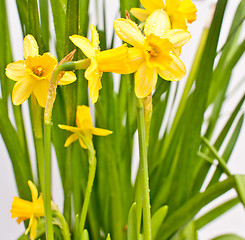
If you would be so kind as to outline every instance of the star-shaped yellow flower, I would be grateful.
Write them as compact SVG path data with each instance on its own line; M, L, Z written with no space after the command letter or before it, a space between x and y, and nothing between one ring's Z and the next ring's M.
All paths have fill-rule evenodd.
M91 61L90 66L86 69L85 73L85 77L88 81L88 85L90 94L91 102L96 103L99 95L99 91L102 87L101 83L101 79L103 72L112 72L121 74L123 73L127 73L127 65L126 67L127 61L126 62L127 54L127 48L125 44L117 48L103 51L100 51L99 42L100 44L98 32L93 24L91 24L90 27L92 35L92 43L87 38L78 35L74 35L70 36L70 40L79 48L83 51L83 52Z
M24 38L23 45L23 53L25 60L20 60L16 62L8 64L6 70L6 76L16 82L13 88L12 96L12 100L15 105L18 105L24 102L30 95L32 93L34 94L38 102L41 107L45 107L49 85L50 80L53 71L57 65L57 60L51 53L47 52L40 57L37 43L35 39L32 35L28 35ZM76 80L76 75L72 72L66 72L60 80L58 85L64 85L72 83Z
M141 21L145 21L150 14L154 11L158 9L162 9L166 11L169 16L171 23L171 28L176 29L187 29L187 23L191 23L196 20L196 14L197 10L195 6L191 1L192 0L165 0L165 4L163 0L140 0L140 1L142 5L145 9L137 8L132 8L130 11L133 15Z
M28 181L28 184L30 188L32 197L32 202L25 200L22 199L18 197L14 197L13 199L12 206L10 211L12 215L11 217L14 218L18 217L17 218L17 222L19 223L30 218L28 228L26 229L25 234L28 234L29 230L30 232L30 239L35 239L36 234L37 224L38 218L43 217L45 213L44 212L44 207L43 198L41 194L38 198L38 193L37 189L34 184L30 181Z
M57 125L62 129L64 129L73 132L73 134L69 136L65 143L65 147L66 147L78 139L80 143L81 147L85 148L86 149L91 146L92 146L92 135L105 136L106 136L112 133L113 132L105 129L97 128L93 127L93 125L90 113L90 108L84 105L80 106L77 106L76 119L76 123L77 127L75 127L64 125Z
M151 14L146 21L144 31L145 37L141 32L136 24L132 21L128 19L118 19L114 21L114 27L117 34L123 41L127 42L133 46L133 48L129 48L129 56L128 61L131 68L131 72L135 72L135 93L138 98L143 98L149 95L156 85L158 73L164 80L176 81L180 80L185 75L186 71L185 67L181 60L173 53L174 49L183 46L191 37L189 31L178 29L170 29L170 21L166 12L160 9L158 9Z

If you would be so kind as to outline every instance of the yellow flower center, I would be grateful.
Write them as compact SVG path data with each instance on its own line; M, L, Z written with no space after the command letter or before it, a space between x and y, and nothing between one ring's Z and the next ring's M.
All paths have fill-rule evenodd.
M149 46L146 51L147 51L147 52L149 55L149 57L153 56L157 56L157 52L156 49L155 49L151 46Z
M33 69L33 72L36 76L41 77L42 77L44 73L44 69L40 66L36 67Z

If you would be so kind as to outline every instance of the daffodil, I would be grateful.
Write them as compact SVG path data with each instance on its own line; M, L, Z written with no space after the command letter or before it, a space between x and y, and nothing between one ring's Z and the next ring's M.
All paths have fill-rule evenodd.
M70 36L70 40L79 48L80 48L87 57L91 59L91 63L85 72L85 78L88 80L88 84L91 101L96 104L99 95L99 91L102 87L101 83L101 79L103 72L112 72L121 74L122 73L127 73L126 59L127 57L127 48L125 44L117 48L103 51L100 51L99 42L100 44L98 32L93 24L91 24L90 27L92 35L92 43L86 38L82 36L78 35L74 35Z
M130 11L133 15L141 21L145 21L150 14L154 11L158 9L162 9L166 11L169 16L171 23L171 27L174 29L186 29L187 27L187 23L191 23L196 20L196 14L197 10L195 6L191 1L192 0L164 0L166 1L160 0L140 0L140 1L142 5L145 9L137 8L132 8Z
M34 184L30 181L28 181L28 184L31 191L32 198L32 202L25 200L22 199L18 197L14 197L13 199L12 206L10 211L12 215L12 219L17 217L17 222L19 223L25 220L29 219L29 223L28 227L25 232L26 236L30 230L30 239L35 239L37 226L37 222L39 218L44 216L44 206L42 194L38 197L38 193L37 189Z
M15 105L18 105L24 102L30 95L32 93L34 94L38 102L41 107L45 107L49 85L49 84L53 71L57 65L57 59L49 52L45 53L41 56L39 55L39 51L37 43L35 39L32 35L28 35L24 38L23 45L23 53L25 60L20 60L16 62L8 64L6 70L6 76L16 82L13 88L12 96L12 100ZM64 85L72 83L76 80L76 75L72 72L66 72L63 76L59 81L58 85Z
M80 143L81 147L85 148L86 149L91 146L92 146L92 135L105 136L106 136L112 133L113 132L105 129L97 128L93 127L93 125L90 113L90 108L84 105L80 106L77 106L76 119L76 123L77 127L75 127L64 125L59 125L60 128L63 129L73 132L73 134L69 136L65 143L65 147L66 147L78 139Z
M117 34L123 41L127 42L133 46L133 48L129 48L129 56L128 61L132 72L136 71L135 76L135 93L138 98L143 98L149 95L156 85L158 74L165 80L176 81L180 80L185 75L186 71L185 67L182 61L173 53L174 49L183 46L190 38L190 34L188 31L179 29L171 29L169 17L165 11L158 9L151 14L146 21L144 31L145 37L141 32L136 24L132 21L128 19L118 19L114 21L114 27Z

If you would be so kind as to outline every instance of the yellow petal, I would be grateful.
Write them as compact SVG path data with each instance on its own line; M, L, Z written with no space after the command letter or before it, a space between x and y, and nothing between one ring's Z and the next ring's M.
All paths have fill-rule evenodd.
M32 223L34 218L33 214L30 218L28 227L27 228L25 232L25 235L27 235L30 230L32 226Z
M172 43L175 48L181 47L190 40L191 36L191 34L187 31L180 29L173 29L169 31L164 35L164 38L166 38Z
M121 46L113 49L102 51L97 55L97 60L99 71L104 72L112 72L122 74L126 74L128 73L128 69L129 67L127 63L128 53L128 49L126 45L127 44L125 44Z
M90 112L90 108L87 106L83 105L79 105L78 107L77 105L76 119L76 123L78 127L82 129L87 131L88 130L92 129L93 125Z
M19 223L24 220L28 219L32 216L33 212L33 203L29 201L25 200L22 199L18 197L14 197L13 200L10 212L11 212L11 218L13 218L18 217L17 222Z
M63 125L59 124L58 127L62 129L68 130L68 131L76 133L80 131L81 130L77 127L70 126L66 125Z
M44 203L42 195L42 194L41 192L39 198L35 201L33 203L33 212L34 216L39 217L41 217L45 215L44 207Z
M68 146L79 138L77 134L75 133L74 133L70 135L67 139L64 145L66 148Z
M33 240L34 240L36 236L37 224L37 219L35 218L33 218L30 231L30 239Z
M89 58L91 58L95 56L95 50L91 42L86 38L82 36L78 35L73 35L69 37L70 39L74 44L75 45L81 49L85 55Z
M184 64L178 57L173 54L170 54L173 60L170 63L169 67L165 70L158 69L158 73L163 79L171 81L178 81L184 77L186 73L186 69Z
M177 47L179 48L173 48L173 52L178 58L180 55L182 50L181 47Z
M34 37L33 36L28 34L24 39L23 44L23 54L25 59L30 56L32 57L40 55L39 54L39 52L37 43Z
M138 98L143 98L149 95L154 88L155 88L157 81L157 72L155 68L152 68L148 67L146 63L143 63L137 71L135 75L135 93Z
M171 25L172 29L182 29L186 30L187 28L187 19L184 14L178 11L175 12L175 13L170 16Z
M184 14L187 19L188 23L191 23L196 20L196 14L197 10L194 3L191 2L191 0L182 0L180 3L180 5L178 9L178 10Z
M165 0L166 6L167 11L169 15L171 15L177 10L180 5L180 2L182 1L178 0Z
M66 85L71 83L75 81L76 80L76 76L75 73L71 72L72 71L69 71L65 72L65 73L60 80L59 79L58 85Z
M36 187L32 182L32 181L29 180L28 183L28 185L31 191L32 199L33 202L37 200L38 196L38 191Z
M100 43L99 39L99 35L94 25L92 24L91 23L90 28L92 36L92 44L94 47L94 48L99 50L100 49L99 45Z
M85 149L87 149L87 147L84 143L81 138L79 138L79 142L81 147Z
M13 63L8 64L5 72L7 77L15 81L17 81L23 78L28 71L29 70L25 68L25 62L24 60L20 60Z
M85 77L88 81L88 85L90 96L92 103L96 103L98 99L99 94L99 90L102 88L101 81L102 72L99 71L97 62L93 59L92 58L90 66L86 69L85 73Z
M129 48L128 51L128 60L127 58L128 62L129 70L128 74L135 72L145 60L144 54L140 49L136 48L132 47L134 48Z
M144 32L147 35L154 34L154 35L159 37L162 38L166 32L170 30L171 27L170 22L168 15L164 10L160 9L157 9L159 10L154 11L147 19L145 23Z
M92 128L92 134L95 135L102 136L106 136L112 134L113 132L109 130L98 128Z
M32 92L35 85L35 79L34 81L31 77L28 77L24 78L15 83L14 88L13 86L12 96L12 100L14 105L18 105L23 103L29 97Z
M140 48L142 48L144 44L144 37L143 35L136 24L132 21L128 19L124 19L120 18L121 19L116 19L114 22L114 28L118 36L124 41L130 44L135 47Z
M150 11L153 11L157 9L163 8L164 10L165 6L165 3L164 5L163 0L140 0L141 3L144 8Z
M145 21L150 14L151 12L147 10L139 8L131 8L130 12L131 14L142 22Z
M38 81L37 81L34 88L33 87L33 92L38 102L41 107L45 108L46 104L47 97L49 86L49 81L46 79Z

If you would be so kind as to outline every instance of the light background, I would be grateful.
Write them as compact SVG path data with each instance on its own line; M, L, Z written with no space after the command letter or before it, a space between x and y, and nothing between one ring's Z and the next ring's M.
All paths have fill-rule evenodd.
M1 136L0 137L0 226L1 239L16 240L24 231L23 224L18 225L15 220L11 218L10 210L13 196L17 196L17 190L15 185L13 173L11 164ZM245 238L245 215L244 208L239 204L231 210L199 231L199 240L207 240L224 233L236 233ZM192 24L188 29L192 33L192 38L188 44L184 47L181 57L187 68L187 73L191 66L205 22L209 15L209 6L212 1L203 1L194 1L198 10L197 17L197 21ZM245 88L244 81L237 89L237 85L245 76L245 58L244 55L234 70L231 83L229 87L229 97L220 117L220 127L225 121L231 112L232 107L236 104L244 92ZM22 51L22 43L23 41L16 7L15 0L8 0L7 5L9 16L10 31L12 43L14 61L19 60L23 58ZM244 124L235 148L230 159L228 166L230 170L233 174L245 174L245 124ZM219 48L223 45L237 7L240 1L238 0L230 0L226 12L220 39ZM62 209L63 199L57 164L53 160L53 176L52 180L53 198L54 202ZM112 21L120 15L116 13L120 6L117 0L107 0L107 22L110 27L108 32L109 36L112 34ZM218 203L230 198L235 195L235 191L230 191L206 208L200 212L204 212L214 206ZM100 21L101 16L95 16L94 0L92 0L90 8L91 22L96 25L99 21L99 28L102 21ZM31 143L31 136L30 123L28 117L28 108L25 102L24 107L27 134ZM54 40L51 35L51 52L54 53ZM32 159L34 159L34 149L31 149L30 154ZM52 25L50 30L54 31ZM184 85L184 79L181 84ZM236 89L235 94L233 89ZM137 161L137 153L136 158Z

